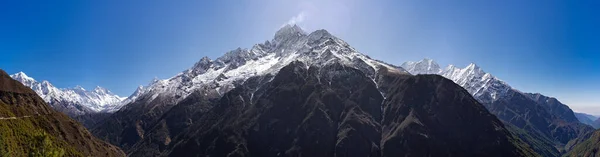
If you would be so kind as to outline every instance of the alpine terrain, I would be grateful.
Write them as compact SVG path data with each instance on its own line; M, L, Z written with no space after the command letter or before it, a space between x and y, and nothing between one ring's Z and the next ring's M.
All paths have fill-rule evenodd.
M464 68L459 68L453 65L450 65L443 69L431 59L424 59L417 62L405 62L401 66L412 74L437 74L447 78L453 81L464 88L477 100L507 125L509 129L528 143L539 153L545 156L559 156L572 148L574 144L579 143L581 138L589 137L590 133L595 130L591 126L581 123L571 109L566 105L554 98L542 95L538 93L525 93L513 88L503 81L485 72L479 67L473 63Z
M123 103L121 103L125 98L120 97L112 93L106 89L98 86L94 89L89 91L77 85L75 88L65 88L61 89L54 86L49 82L45 80L41 82L36 81L35 79L28 76L23 72L20 72L9 76L12 78L20 82L33 90L46 102L53 108L58 111L62 112L75 119L87 126L91 126L111 113L116 111L122 107Z
M324 30L307 33L295 25L286 25L276 32L273 39L247 49L237 48L214 60L204 57L190 68L168 79L154 81L136 92L121 109L93 127L93 133L100 138L119 146L130 156L537 156L547 152L535 150L533 146L517 134L490 112L459 83L437 75L412 75L403 68L372 59L358 52L347 43ZM535 101L528 96L527 100Z
M2 70L0 70L0 155L3 156L126 156L119 148L105 142L96 138L82 126L74 120L63 114L53 109L34 91L19 82L14 80Z

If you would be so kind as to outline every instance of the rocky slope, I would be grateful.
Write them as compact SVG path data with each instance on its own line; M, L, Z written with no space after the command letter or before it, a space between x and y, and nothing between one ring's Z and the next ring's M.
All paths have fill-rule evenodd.
M310 65L322 65L334 62L339 62L361 70L369 77L373 77L378 69L383 67L396 70L402 73L406 73L403 69L370 58L358 52L345 42L323 30L318 30L308 34L296 26L289 25L280 29L272 40L264 43L255 45L252 49L237 49L229 52L215 60L204 57L191 68L171 78L164 80L156 80L143 90L137 99L128 104L105 121L94 128L93 132L100 137L105 138L112 143L118 145L127 150L141 139L148 130L157 125L159 118L172 108L195 92L200 91L210 97L220 98L224 94L253 76L272 75L276 73L284 66L294 61L302 61ZM129 135L124 137L121 135Z
M436 63L429 59L425 59L418 62L407 62L402 66L413 74L430 74L435 72L440 75L452 80L464 88L480 102L493 114L501 120L525 131L531 136L536 137L531 140L523 139L535 146L545 147L537 150L543 150L545 154L550 154L559 155L552 152L559 151L563 153L571 148L577 138L587 135L595 129L587 125L580 123L571 109L554 98L548 97L540 94L524 93L511 87L505 82L484 71L475 64L470 64L465 68L461 68L451 65L444 69L440 69ZM549 143L557 147L549 150L547 146Z
M596 129L596 131L585 137L580 138L578 144L574 146L572 150L568 152L565 156L576 157L591 157L600 156L600 131Z
M69 156L122 156L126 155L118 148L96 138L81 125L67 116L53 109L35 92L12 78L0 69L0 118L0 149L1 156L29 156L34 154L40 156L62 155Z
M301 62L292 62L274 76L256 76L241 84L216 101L199 101L203 104L213 104L211 109L200 111L201 115L191 122L190 126L176 133L155 134L150 138L144 138L143 142L135 145L129 155L134 156L276 156L397 156L401 155L416 156L538 156L527 145L508 132L499 120L492 115L463 89L449 80L436 76L411 76L392 69L381 69L377 76L377 82L359 70L336 62L317 67ZM391 85L385 91L390 94L382 95L376 85L381 83ZM273 78L267 82L260 80ZM473 134L480 135L474 139Z
M204 57L191 68L169 79L154 81L129 103L93 129L94 134L112 143L120 146L131 156L339 156L397 156L403 153L413 154L417 156L440 155L466 156L473 155L498 156L538 156L530 147L508 131L501 122L488 112L463 89L450 81L434 76L412 76L402 68L372 59L356 51L345 42L322 29L308 34L296 26L287 25L277 32L272 40L256 45L251 49L236 49L214 60ZM411 101L408 95L418 87L426 88L424 92L435 92L437 96L423 94ZM446 112L448 107L458 107L465 111ZM482 138L474 138L466 134L481 134ZM405 101L423 105L419 106L401 103ZM480 119L477 121L464 121L466 118ZM400 119L411 115L416 116L409 119ZM413 81L401 83L405 79ZM452 134L442 134L443 130ZM406 142L398 139L411 139ZM423 147L415 150L413 146ZM395 114L408 114L400 116Z

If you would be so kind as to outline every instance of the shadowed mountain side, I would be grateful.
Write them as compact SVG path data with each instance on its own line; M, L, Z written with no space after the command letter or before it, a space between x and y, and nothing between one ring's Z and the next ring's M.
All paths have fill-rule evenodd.
M572 149L566 154L563 156L578 157L593 157L600 156L600 130L596 130L596 131L578 139L576 140L578 141L576 145L574 145Z
M529 146L506 130L504 126L495 116L491 114L465 90L450 80L438 75L431 75L403 76L395 74L384 74L379 79L379 84L386 84L389 88L386 92L386 99L383 104L382 139L381 145L383 156L396 156L400 155L409 156L538 156Z
M229 154L244 156L344 156L352 155L359 156L379 156L380 127L378 122L381 118L379 105L383 100L374 83L358 70L335 64L321 68L313 67L306 69L306 65L300 62L295 62L283 68L271 82L262 86L253 94L251 88L237 88L225 95L220 102L196 123L184 134L174 140L180 142L173 145L172 151L166 152L171 156L187 156L200 155L223 156ZM189 149L199 150L198 154L190 154Z
M450 81L438 76L412 76L403 74L387 73L377 79L379 84L386 80L390 83L386 88L388 92L386 101L378 89L376 83L359 70L345 66L335 62L322 67L308 66L301 62L293 62L280 70L272 80L261 77L254 77L241 84L218 100L209 100L201 98L202 92L198 92L196 98L188 98L185 102L200 106L195 108L185 103L176 105L155 126L153 130L145 134L142 142L135 145L128 154L134 156L262 156L394 156L400 155L423 156L538 156L529 147L507 131L499 120L490 114L463 89ZM175 113L189 115L185 123L170 120L176 119Z

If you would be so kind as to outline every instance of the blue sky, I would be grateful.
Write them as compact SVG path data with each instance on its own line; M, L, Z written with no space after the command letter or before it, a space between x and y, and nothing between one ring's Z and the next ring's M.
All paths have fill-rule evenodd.
M245 48L271 39L276 30L285 23L293 22L308 31L324 29L341 38L363 53L375 58L398 65L406 61L420 60L425 57L433 59L442 65L453 64L463 67L472 62L523 92L537 92L557 98L577 111L600 114L600 20L600 2L594 1L515 0L497 1L460 0L456 1L390 0L381 1L339 0L312 0L302 1L280 0L232 1L123 1L115 0L93 1L8 1L0 1L0 67L9 73L22 71L39 80L48 80L58 87L73 87L78 84L90 90L99 84L122 96L130 95L138 85L146 85L155 77L162 79L168 78L190 67L204 56L215 58L230 50L240 47Z

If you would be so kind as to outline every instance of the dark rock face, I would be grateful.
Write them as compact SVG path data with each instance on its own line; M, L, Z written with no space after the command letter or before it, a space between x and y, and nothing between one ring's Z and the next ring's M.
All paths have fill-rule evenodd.
M567 150L573 142L572 140L576 139L592 130L579 122L571 109L554 98L549 97L536 93L524 93L511 87L506 83L485 72L475 64L471 64L463 69L450 65L445 69L441 69L437 63L429 59L425 59L418 62L407 62L402 65L405 69L414 74L439 74L453 80L466 89L493 114L507 124L511 125L510 131L517 131L512 133L519 135L539 153L545 156L559 156Z
M282 69L278 75L270 82L256 89L247 86L235 89L224 96L217 105L196 123L188 133L180 138L181 142L174 145L171 152L166 152L171 156L185 156L196 155L225 156L229 154L235 154L243 156L346 156L350 155L363 156L380 156L379 151L380 131L379 121L381 117L379 106L383 100L374 83L358 70L345 67L335 64L322 68L312 67L308 69L301 62L296 62ZM192 149L199 150L198 154L191 154L187 150ZM247 92L258 91L252 94Z
M512 135L505 129L501 122L488 112L463 89L450 81L439 76L413 76L401 74L387 73L378 78L376 83L359 70L336 63L320 67L308 67L300 62L294 62L284 68L275 76L262 76L250 78L219 99L208 99L199 91L171 109L144 135L144 139L130 148L129 156L303 156L505 156L537 156L528 146ZM377 85L383 83L387 86L378 89ZM385 91L386 100L380 91Z
M500 119L525 131L537 140L525 140L537 150L546 149L546 152L553 152L557 151L564 153L572 147L574 141L580 137L590 133L594 130L592 127L581 123L577 120L573 113L566 105L562 104L554 99L534 94L524 94L513 90L509 90L504 97L493 102L484 104L488 110ZM557 148L549 148L544 145L553 144Z
M198 122L199 119L204 116L204 113L210 110L218 102L217 95L210 95L215 93L206 92L205 90L200 90L193 93L181 102L176 105L163 115L154 126L151 127L143 136L144 138L134 145L130 150L133 156L159 156L161 151L165 151L166 147L173 141L172 138L183 133L187 129ZM257 80L253 78L246 81Z
M123 108L101 122L92 129L92 133L98 137L118 146L127 151L130 148L136 143L143 138L146 129L152 127L163 114L175 104L173 104L168 102L160 97L151 101L145 101L149 97L143 97ZM133 117L137 115L141 117Z
M112 113L103 112L99 112L97 113L88 113L83 115L75 116L69 116L81 123L81 124L87 128L91 128L104 120L112 115Z
M394 76L383 80L382 83L392 87L388 90L384 104L382 127L382 150L383 156L396 156L400 155L409 156L525 156L536 155L527 145L521 142L519 138L515 137L506 130L504 126L495 116L491 114L465 90L451 81L438 75L419 75L410 77Z
M547 110L558 118L566 122L578 122L578 120L573 111L566 105L562 103L555 98L548 97L540 94L538 93L526 93L527 97L528 96L536 102L540 104L547 109Z

